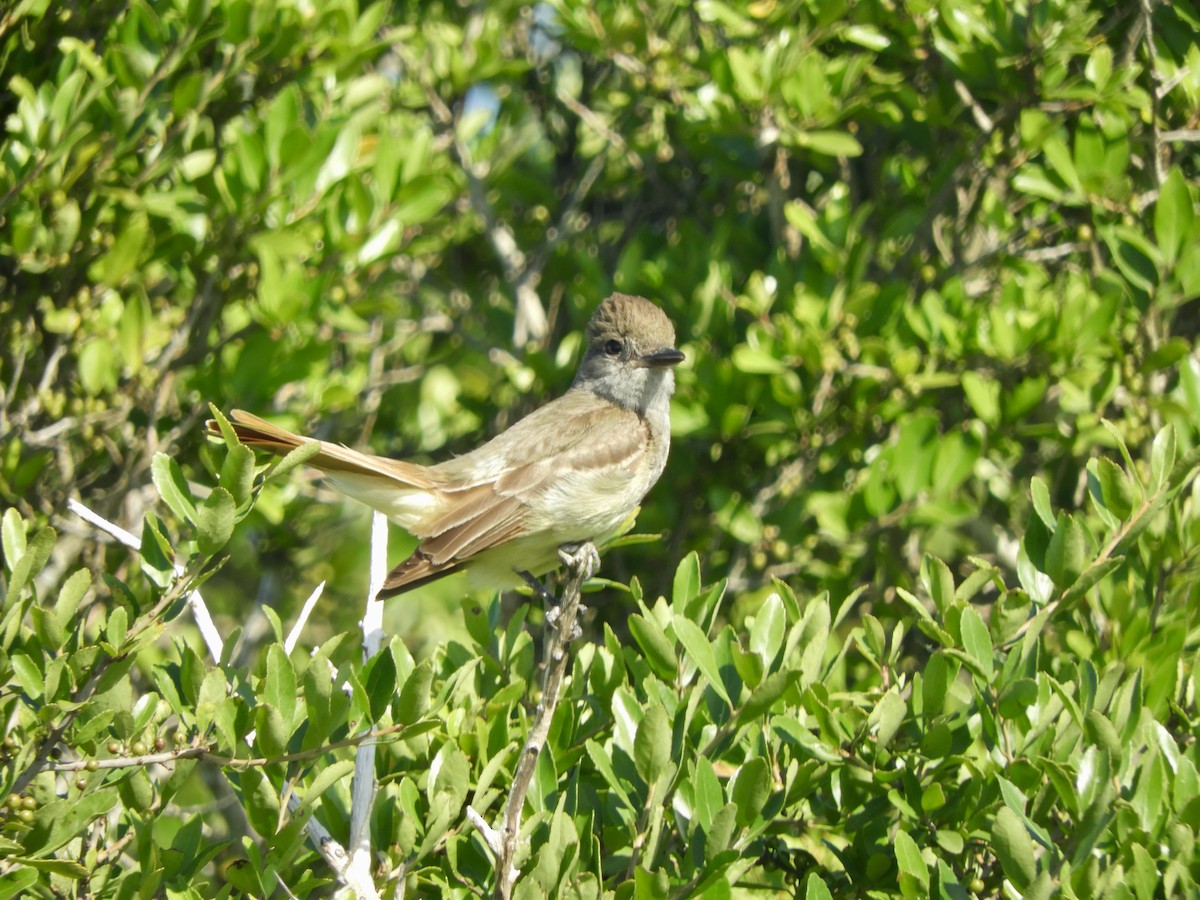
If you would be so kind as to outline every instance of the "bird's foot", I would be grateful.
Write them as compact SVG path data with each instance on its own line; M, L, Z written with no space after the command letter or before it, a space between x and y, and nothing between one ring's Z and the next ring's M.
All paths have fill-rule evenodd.
M550 628L558 630L560 626L560 621L562 614L560 605L546 605L545 612L545 621ZM582 629L579 623L579 618L587 612L587 607L579 603L576 610L576 618L570 633L567 637L567 641L573 641L582 636Z
M541 599L544 605L548 608L557 608L557 600L544 584L527 570L522 570L517 573L529 586L535 595Z
M558 549L558 555L561 561L573 574L577 573L581 574L581 580L587 580L597 573L600 567L600 559L597 549L591 541L562 544Z

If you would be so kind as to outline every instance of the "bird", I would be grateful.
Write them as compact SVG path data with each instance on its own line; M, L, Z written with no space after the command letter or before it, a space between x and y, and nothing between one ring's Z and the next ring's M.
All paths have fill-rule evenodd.
M674 390L674 368L686 358L675 346L675 328L665 312L645 297L615 293L600 303L586 326L584 354L570 389L475 449L431 466L359 452L339 444L294 434L245 411L233 410L229 418L238 440L249 447L282 455L304 444L318 442L321 448L305 463L321 471L336 490L370 506L419 540L415 550L387 575L378 596L396 596L465 568L469 586L506 590L531 577L545 575L566 559L559 550L586 543L599 544L616 535L663 473L670 445L669 402ZM216 421L207 422L208 433L221 435Z

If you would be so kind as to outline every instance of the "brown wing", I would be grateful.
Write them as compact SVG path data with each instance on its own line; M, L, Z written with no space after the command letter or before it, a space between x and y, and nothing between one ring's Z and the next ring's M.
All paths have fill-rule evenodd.
M440 486L444 480L431 472L429 468L406 462L359 452L344 446L294 434L243 410L231 410L230 421L240 441L249 447L283 455L304 444L319 443L322 449L306 463L329 473L340 472L386 478L412 487L429 488ZM209 435L221 436L219 425L210 419L206 424Z
M471 490L480 498L472 498L471 505L478 507L476 513L469 518L438 530L430 537L423 539L412 555L389 573L380 592L381 597L393 596L457 571L478 554L518 537L523 533L524 517L527 507L516 497L499 497L489 485L481 485Z
M645 423L636 414L617 411L607 404L599 408L588 402L552 409L561 399L524 420L480 450L435 467L440 472L452 469L461 486L443 488L443 495L450 501L445 512L421 528L421 543L411 556L389 573L380 596L393 596L457 571L477 555L526 534L531 507L563 471L606 470L612 473L614 485L638 471L649 442ZM555 413L541 421L549 428L527 428L528 420L548 409ZM489 479L471 483L470 478L490 469L493 474ZM492 464L499 455L507 464L497 467Z

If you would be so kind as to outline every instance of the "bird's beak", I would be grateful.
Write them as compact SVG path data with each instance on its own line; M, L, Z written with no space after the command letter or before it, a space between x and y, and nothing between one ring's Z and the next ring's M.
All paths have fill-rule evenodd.
M685 355L680 351L674 348L663 348L641 356L636 359L639 366L651 368L661 368L672 367L684 361Z

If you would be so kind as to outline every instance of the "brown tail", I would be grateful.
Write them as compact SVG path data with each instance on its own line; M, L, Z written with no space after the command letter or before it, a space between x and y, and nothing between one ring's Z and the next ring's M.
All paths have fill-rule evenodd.
M426 467L398 460L362 453L341 445L297 435L244 411L231 410L230 421L239 440L248 447L283 455L304 444L317 442L321 448L317 454L308 460L307 464L330 473L346 473L389 478L404 485L420 488L435 488L441 483ZM221 431L216 421L210 419L206 424L208 434L220 437Z

